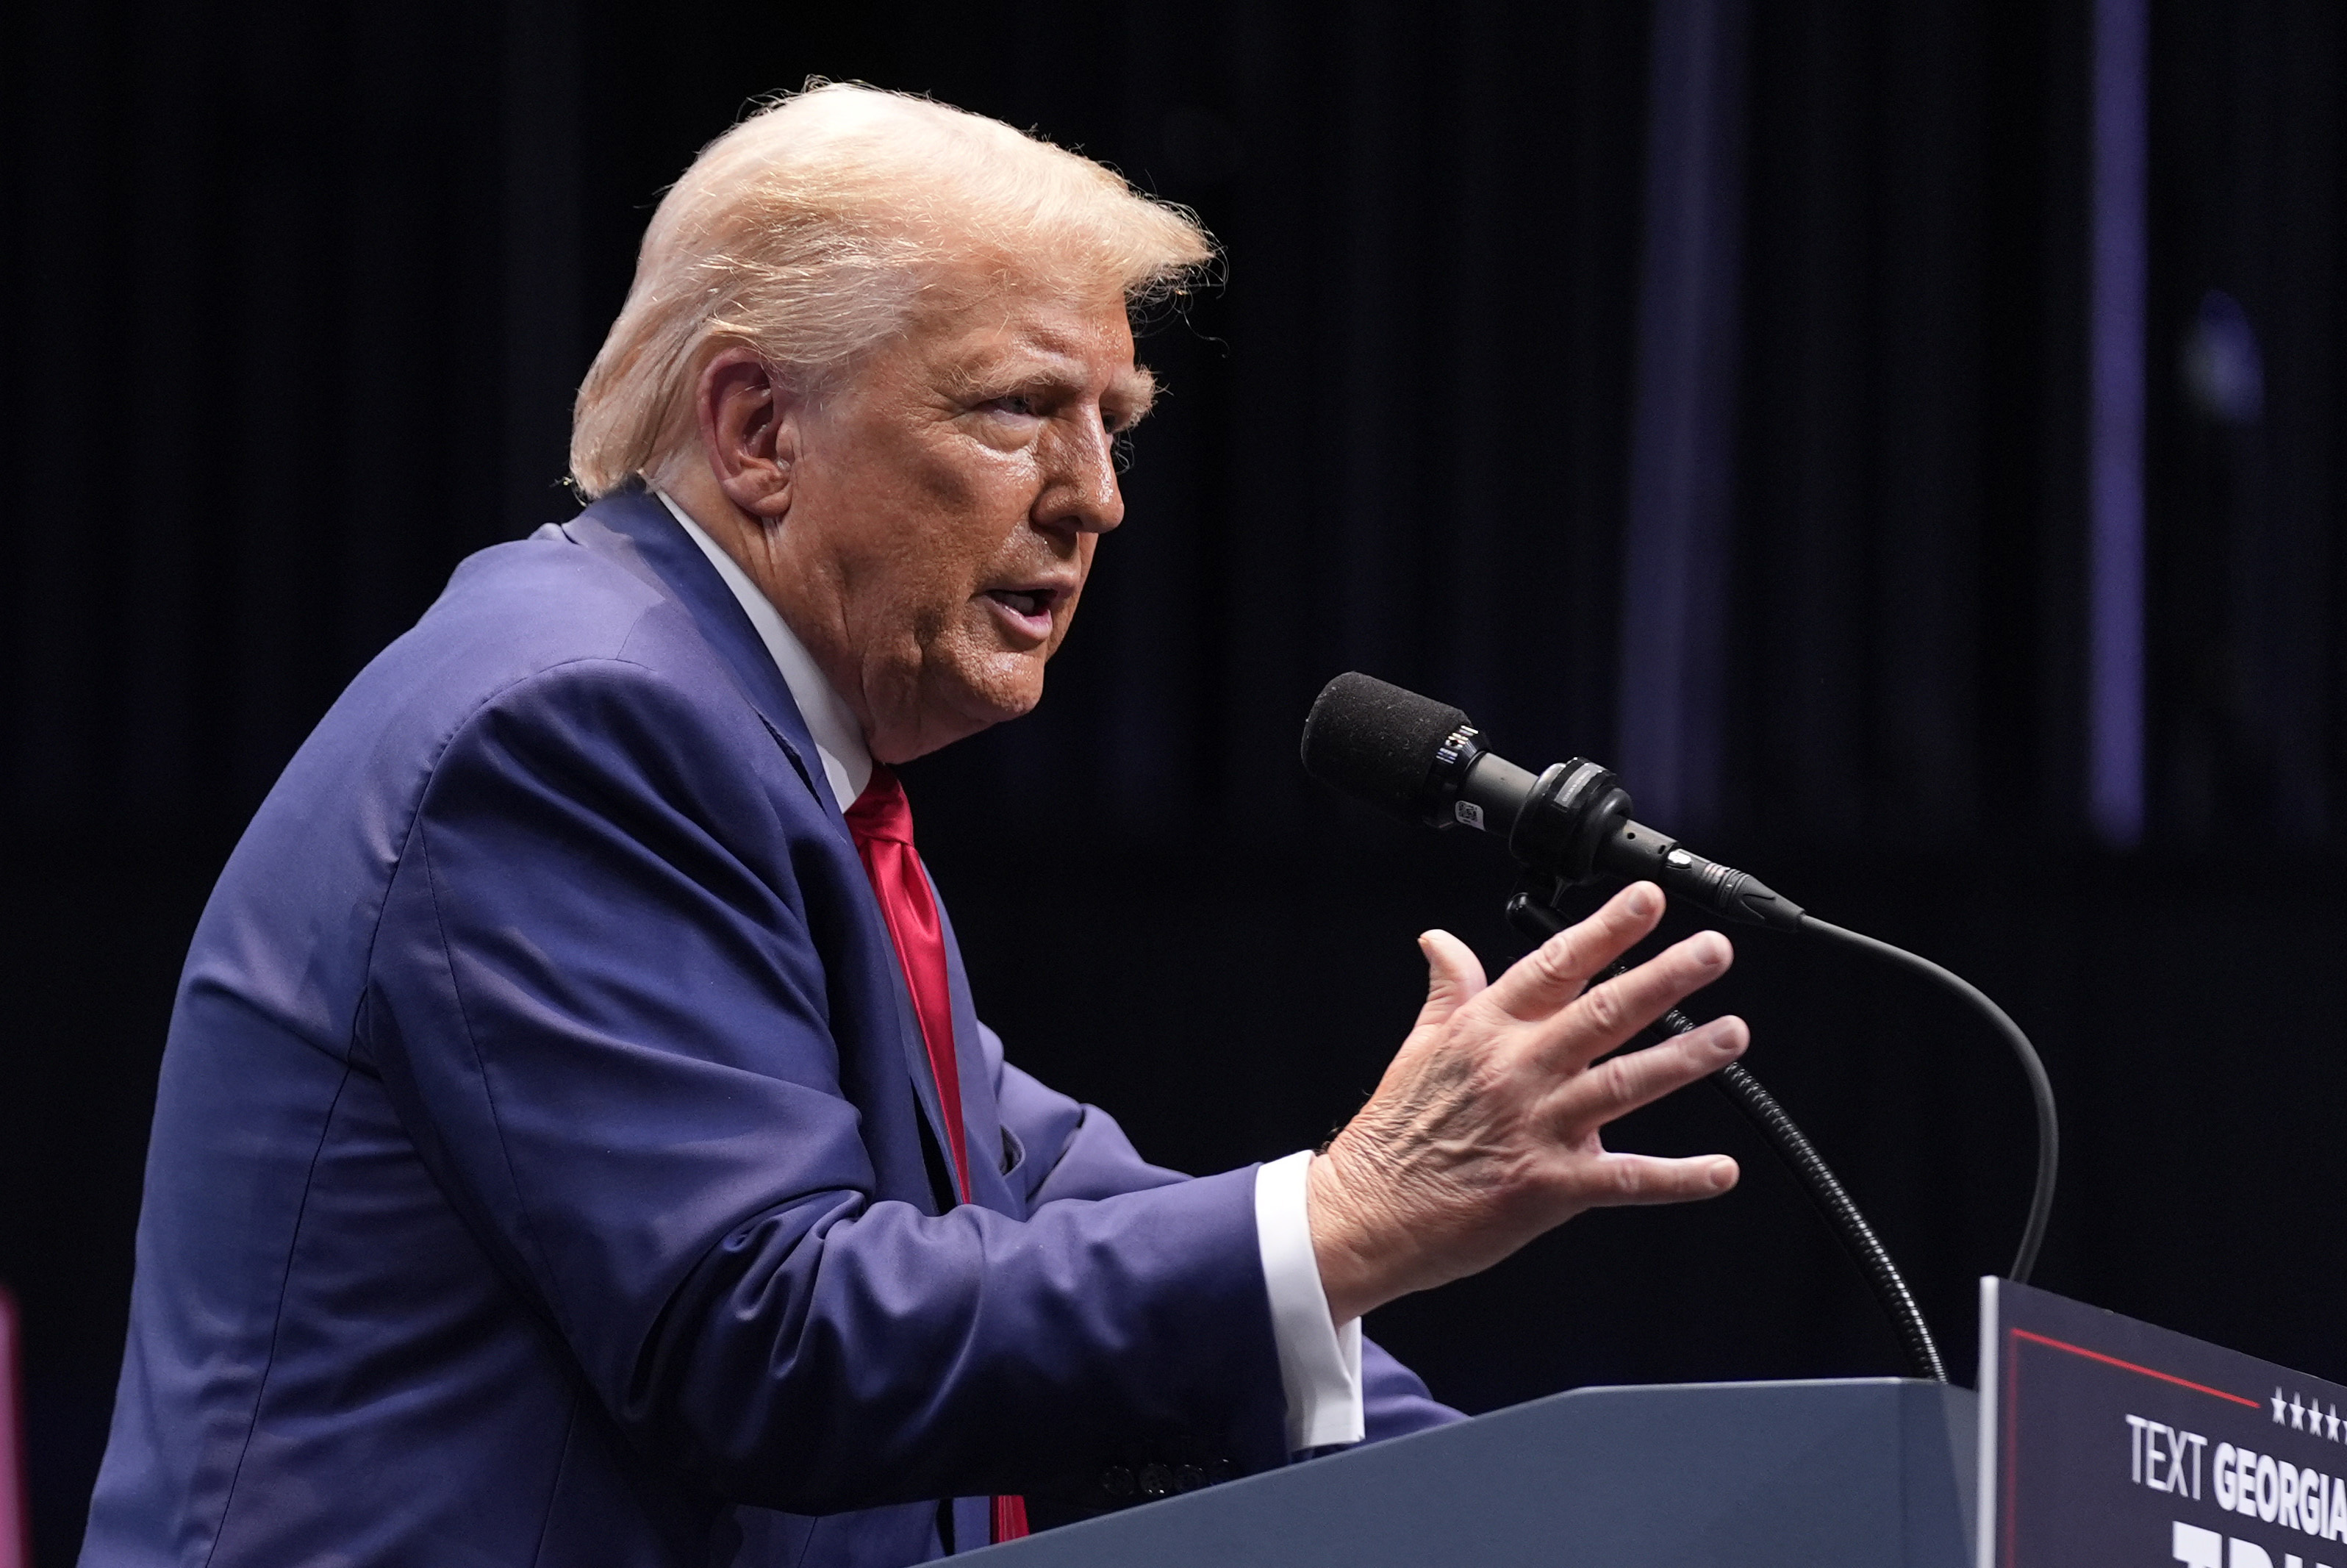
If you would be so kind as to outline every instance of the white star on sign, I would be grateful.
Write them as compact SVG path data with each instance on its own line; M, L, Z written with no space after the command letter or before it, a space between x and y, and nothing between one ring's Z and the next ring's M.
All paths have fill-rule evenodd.
M2294 1430L2303 1430L2302 1408L2299 1396L2294 1393L2291 1399L2290 1406L2291 1412L2291 1424Z
M2334 1403L2330 1408L2327 1419L2327 1436L2332 1440L2339 1440L2341 1419Z
M2281 1392L2278 1388L2271 1402L2273 1406L2273 1420L2277 1425L2282 1421L2285 1404Z

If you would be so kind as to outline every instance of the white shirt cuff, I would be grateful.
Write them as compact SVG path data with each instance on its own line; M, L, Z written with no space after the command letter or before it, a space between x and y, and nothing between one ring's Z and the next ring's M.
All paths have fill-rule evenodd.
M1255 1195L1259 1245L1287 1415L1287 1441L1291 1451L1362 1441L1365 1428L1361 1372L1361 1331L1358 1317L1338 1327L1332 1325L1311 1236L1307 1203L1307 1175L1313 1153L1304 1151L1258 1167Z

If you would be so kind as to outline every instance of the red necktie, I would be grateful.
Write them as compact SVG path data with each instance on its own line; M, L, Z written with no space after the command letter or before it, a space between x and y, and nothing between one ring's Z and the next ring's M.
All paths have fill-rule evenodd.
M970 1189L942 921L914 845L911 813L900 783L888 768L876 764L866 788L845 815L879 903L914 1005L936 1085L958 1194L966 1201ZM992 1539L998 1542L1028 1534L1023 1496L996 1496L992 1501Z

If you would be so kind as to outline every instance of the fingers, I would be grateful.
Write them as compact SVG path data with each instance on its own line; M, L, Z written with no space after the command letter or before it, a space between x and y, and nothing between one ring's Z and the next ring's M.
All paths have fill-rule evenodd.
M1683 940L1635 968L1595 986L1548 1021L1539 1050L1563 1071L1576 1069L1624 1043L1689 994L1721 977L1733 961L1733 950L1725 937L1707 930Z
M1589 1168L1588 1206L1654 1205L1698 1200L1717 1196L1733 1188L1740 1174L1737 1162L1726 1155L1710 1155L1674 1159L1606 1152Z
M1653 930L1664 909L1661 890L1649 882L1635 882L1622 889L1591 916L1552 938L1512 966L1488 990L1492 1002L1521 1021L1546 1018L1575 998L1590 979Z
M1484 989L1487 983L1481 964L1468 946L1448 931L1437 929L1422 933L1418 942L1429 966L1429 995L1417 1021L1420 1027L1440 1024L1466 1002Z
M1552 1094L1553 1113L1568 1142L1715 1071L1742 1054L1748 1044L1748 1030L1741 1020L1731 1016L1713 1020L1686 1034L1641 1050L1616 1057L1564 1081Z

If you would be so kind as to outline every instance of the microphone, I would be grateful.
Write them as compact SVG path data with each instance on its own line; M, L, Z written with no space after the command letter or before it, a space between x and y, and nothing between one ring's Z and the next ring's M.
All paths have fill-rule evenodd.
M1581 757L1550 766L1537 775L1485 748L1464 712L1358 671L1331 680L1316 700L1306 721L1301 747L1303 765L1319 782L1390 813L1443 830L1459 824L1501 837L1519 862L1571 886L1602 875L1655 881L1666 892L1721 917L1790 930L1800 927L1804 911L1749 875L1697 856L1666 835L1631 819L1632 799L1613 771Z
M1810 916L1750 876L1691 853L1668 835L1631 819L1632 800L1613 772L1584 758L1555 764L1536 775L1485 749L1464 712L1358 672L1347 672L1326 685L1307 715L1301 744L1303 766L1319 782L1399 816L1442 829L1460 824L1503 838L1518 862L1566 886L1604 875L1653 880L1668 893L1721 916L1825 938L1896 963L1952 991L1971 1004L2010 1046L2026 1078L2038 1131L2037 1162L2030 1207L2010 1277L2026 1283L2047 1229L2058 1166L2058 1122L2050 1080L2034 1048L2007 1013L1970 982L1925 958ZM1738 1090L1739 1100L1787 1156L1860 1258L1921 1364L1937 1370L1937 1354L1900 1279L1860 1218L1813 1153L1771 1102ZM1539 901L1521 892L1509 907L1512 918Z

